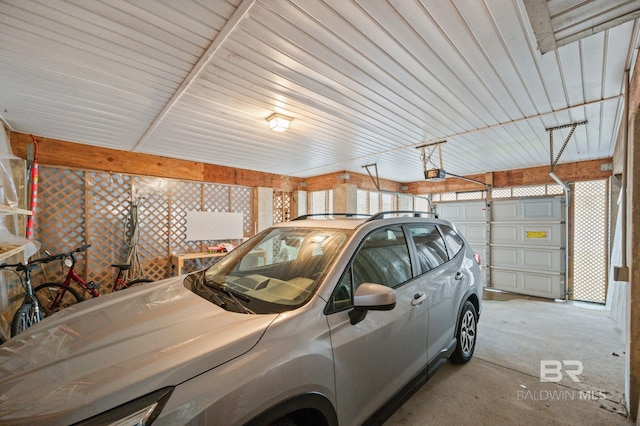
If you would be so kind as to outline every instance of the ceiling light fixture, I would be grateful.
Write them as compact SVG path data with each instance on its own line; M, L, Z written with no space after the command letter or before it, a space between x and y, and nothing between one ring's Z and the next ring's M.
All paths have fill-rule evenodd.
M277 113L274 113L266 119L268 123L270 129L275 131L282 132L287 130L290 126L291 122L294 119Z

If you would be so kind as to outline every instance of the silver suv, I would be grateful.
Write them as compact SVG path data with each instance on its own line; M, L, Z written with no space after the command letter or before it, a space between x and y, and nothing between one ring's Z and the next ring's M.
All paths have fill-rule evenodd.
M306 216L269 228L245 242L209 269L82 302L50 317L0 346L0 424L165 425L357 425L386 419L403 399L448 359L460 364L469 361L474 351L482 291L481 276L473 251L450 222L417 212L397 212L392 216L382 213L366 219L354 215Z

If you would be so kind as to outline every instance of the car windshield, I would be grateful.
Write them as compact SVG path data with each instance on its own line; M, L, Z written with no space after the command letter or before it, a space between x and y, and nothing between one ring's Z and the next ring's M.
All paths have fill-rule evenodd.
M293 309L305 303L312 295L328 267L332 262L352 231L340 229L298 228L285 227L269 229L254 237L235 249L206 271L194 274L185 280L185 286L202 297L228 310L245 313L269 313L282 312Z

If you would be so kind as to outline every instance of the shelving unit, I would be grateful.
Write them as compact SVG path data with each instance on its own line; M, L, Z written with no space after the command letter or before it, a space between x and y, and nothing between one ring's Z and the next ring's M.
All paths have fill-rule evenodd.
M14 255L21 253L24 249L26 245L19 245L13 244L6 242L0 242L0 262ZM0 216L14 214L30 215L33 213L31 211L8 206L0 205Z
M32 213L31 211L23 209L16 208L8 206L0 205L0 215L17 214L31 215Z
M9 329L9 322L14 313L16 305L9 302L11 296L15 290L12 290L8 282L5 281L4 278L0 278L0 285L4 286L0 290L1 299L0 304L2 308L0 312L0 342L7 340L10 336ZM6 260L14 256L17 258L7 263L13 263L27 260L23 254L20 259L18 258L24 251L28 244L14 244L4 241L0 243L0 263L5 263ZM4 205L0 205L0 216L4 216L8 215L17 214L30 216L32 212L28 210L21 209Z

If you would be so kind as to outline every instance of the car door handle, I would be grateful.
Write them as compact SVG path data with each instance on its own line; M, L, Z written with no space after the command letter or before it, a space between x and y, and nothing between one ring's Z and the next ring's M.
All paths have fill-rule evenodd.
M426 301L426 294L415 293L413 300L411 301L411 305L414 306L420 305L425 299Z

